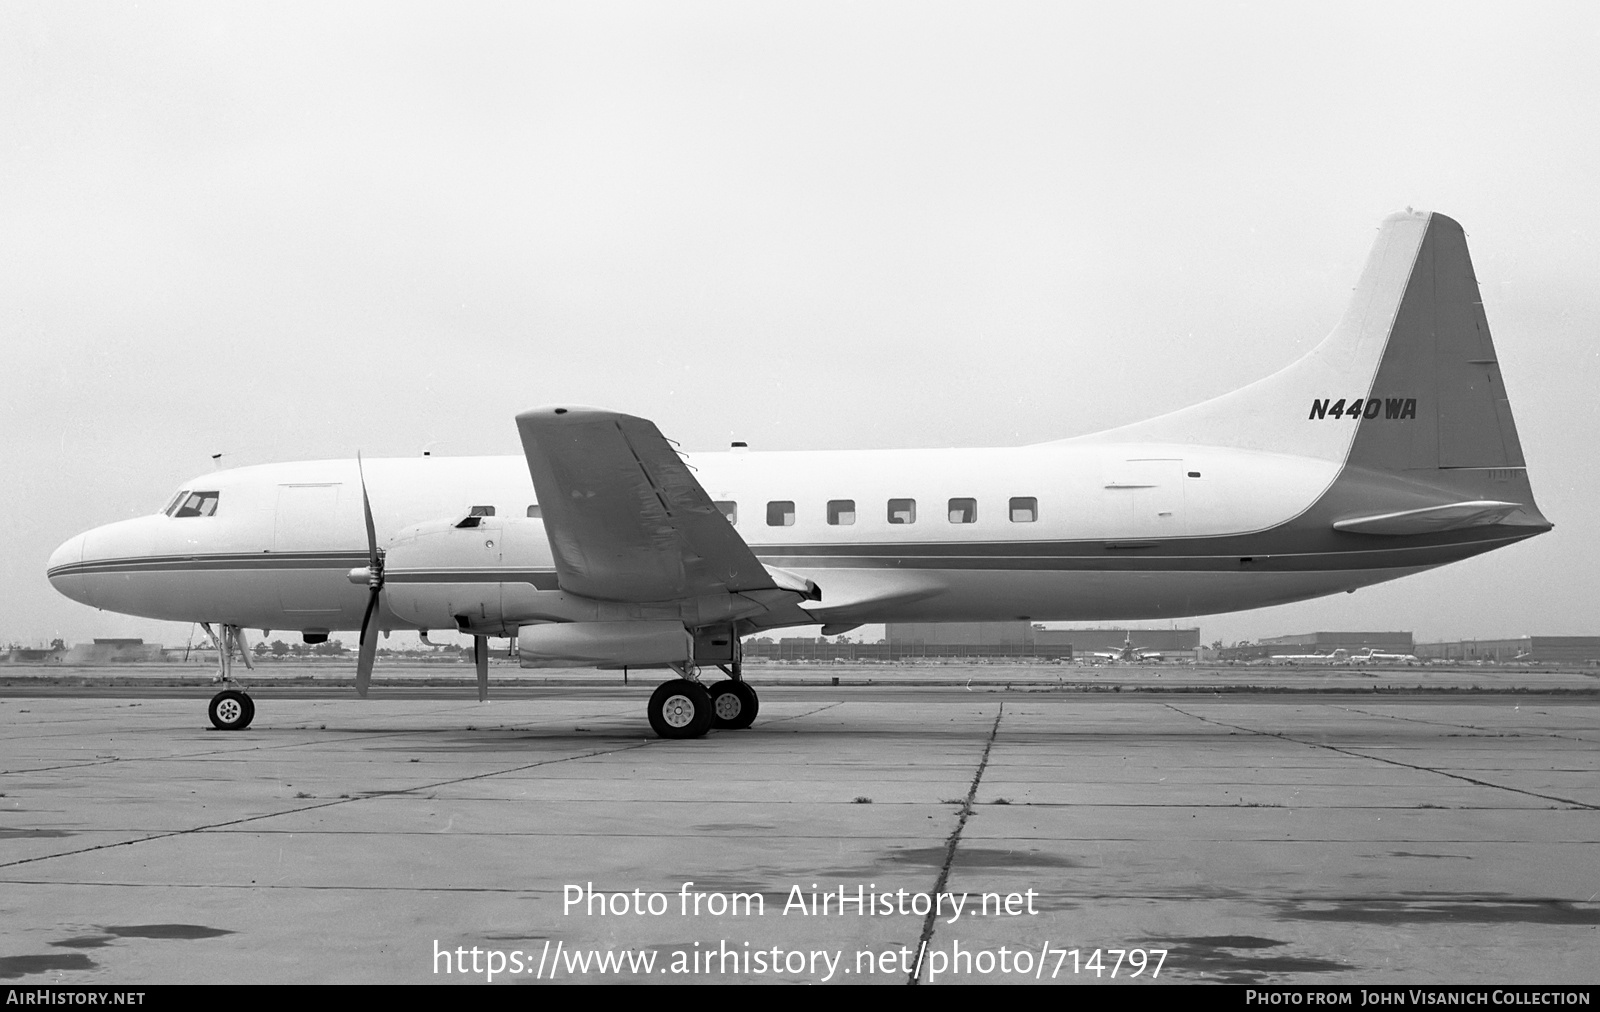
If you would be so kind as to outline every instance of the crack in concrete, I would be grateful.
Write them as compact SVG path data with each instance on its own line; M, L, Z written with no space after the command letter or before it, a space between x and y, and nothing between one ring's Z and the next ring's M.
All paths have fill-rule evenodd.
M594 750L590 752L524 764L513 767L423 784L404 789L369 792L357 797L334 799L320 804L308 805L236 819L150 835L136 839L98 845L0 863L0 869L109 849L215 830L367 800L402 795L519 772L543 766L638 749L657 743L657 738L626 747Z
M1596 744L1595 740L1548 731L1534 730L1499 731L1493 728L1476 725L1455 723L1365 710L1354 707L1337 707L1354 713L1443 727L1451 727L1481 731L1491 734L1506 735L1524 735L1532 737L1546 737L1580 742L1591 745Z
M990 757L1004 711L1003 701L998 710L979 763L964 800L957 824L947 839L943 863L933 889L933 894L936 898L946 887L956 851L964 828L971 815L976 794ZM937 920L938 904L934 903L926 916L920 936L917 963L907 978L907 985L919 985L924 955L932 938Z
M1193 714L1169 703L1161 704L1185 716L1221 727L1227 727L1253 734L1271 737L1308 747L1324 749L1347 756L1384 763L1411 770L1436 774L1476 785L1556 802L1587 810L1600 810L1600 805L1589 804L1572 799L1499 784L1435 768L1409 763L1317 742L1305 741L1280 732L1265 731Z

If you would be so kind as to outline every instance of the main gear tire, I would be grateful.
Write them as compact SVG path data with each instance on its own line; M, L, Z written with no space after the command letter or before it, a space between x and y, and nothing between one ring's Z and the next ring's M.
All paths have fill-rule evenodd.
M755 690L744 681L728 679L717 683L709 689L713 716L713 728L735 730L749 728L756 718L759 708L759 700Z
M712 727L714 718L710 694L700 683L686 679L676 679L661 684L652 695L648 707L649 722L656 734L665 739L688 739L702 736Z

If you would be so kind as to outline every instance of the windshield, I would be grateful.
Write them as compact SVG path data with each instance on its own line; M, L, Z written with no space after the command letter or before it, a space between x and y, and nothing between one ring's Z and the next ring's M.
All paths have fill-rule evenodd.
M185 491L179 493L164 512L169 516L176 518L201 517L209 517L215 514L220 496L219 491Z

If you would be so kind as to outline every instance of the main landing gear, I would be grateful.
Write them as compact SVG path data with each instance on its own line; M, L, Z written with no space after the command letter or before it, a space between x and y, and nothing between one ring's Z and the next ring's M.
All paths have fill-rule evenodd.
M710 728L737 730L750 727L759 712L758 694L742 678L741 665L735 662L731 668L719 665L731 678L716 683L708 689L699 682L698 669L691 665L673 665L683 677L662 683L651 696L647 712L651 726L658 736L668 739L685 739L703 736Z
M232 677L232 652L236 646L247 668L254 670L241 628L235 625L223 624L220 636L208 621L200 624L218 651L219 671L214 681L225 687L212 698L208 707L208 715L213 726L220 730L241 730L249 726L255 714L255 706L242 683Z

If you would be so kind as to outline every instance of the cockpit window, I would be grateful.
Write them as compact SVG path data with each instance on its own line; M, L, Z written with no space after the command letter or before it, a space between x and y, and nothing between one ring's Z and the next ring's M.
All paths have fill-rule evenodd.
M193 491L180 494L169 507L167 513L174 518L209 517L215 514L220 496L219 491Z
M171 516L180 503L189 495L188 490L181 490L175 494L169 502L160 512L164 515Z

